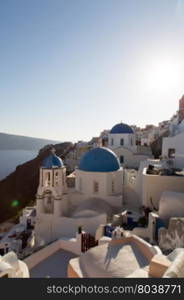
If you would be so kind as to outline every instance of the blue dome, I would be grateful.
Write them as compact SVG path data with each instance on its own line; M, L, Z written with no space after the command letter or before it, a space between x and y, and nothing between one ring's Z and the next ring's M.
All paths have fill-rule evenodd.
M120 168L120 164L119 160L114 152L107 148L102 147L98 147L90 150L82 156L82 157L79 164L79 169L83 171L92 172L111 172L116 171Z
M42 167L45 168L52 168L56 167L59 168L63 166L63 162L62 161L59 157L54 154L51 154L43 160L41 164Z
M118 123L120 124L115 124L117 125L113 126L110 132L112 134L134 134L134 132L132 128L128 125L123 123Z

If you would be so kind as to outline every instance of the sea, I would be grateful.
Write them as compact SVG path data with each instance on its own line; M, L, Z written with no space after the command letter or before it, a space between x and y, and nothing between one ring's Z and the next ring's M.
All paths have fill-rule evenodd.
M38 153L38 151L36 150L0 150L0 180L4 179L6 177L15 170L17 166L22 164L36 157Z

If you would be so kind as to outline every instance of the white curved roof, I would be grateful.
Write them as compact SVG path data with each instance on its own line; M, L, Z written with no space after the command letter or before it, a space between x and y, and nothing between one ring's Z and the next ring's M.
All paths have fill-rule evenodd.
M88 199L83 201L77 208L72 215L72 217L81 217L92 216L96 216L103 213L108 214L106 215L111 216L112 214L112 209L110 205L104 200L100 198L90 198Z
M6 272L7 273L11 271L13 270L11 269L15 269L16 270L18 268L19 264L17 257L15 253L11 251L12 252L10 252L3 256L0 256L0 276Z
M5 272L9 273L7 272L13 269L12 268L11 265L7 263L0 260L0 278L1 276L1 275L5 273Z
M119 278L117 277L123 278L129 275L139 268L143 268L148 265L148 261L143 255L135 244L127 243L129 244L112 244L106 243L106 244L96 247L90 249L84 254L80 256L79 260L80 266L85 277L100 277Z

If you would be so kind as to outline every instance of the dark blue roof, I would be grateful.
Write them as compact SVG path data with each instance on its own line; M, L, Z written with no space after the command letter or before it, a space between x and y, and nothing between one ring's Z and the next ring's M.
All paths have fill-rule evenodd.
M110 149L103 147L98 147L90 150L83 155L80 161L79 165L79 169L84 171L93 172L112 172L118 170L120 167L120 163L118 158L114 152L113 153Z
M134 132L132 128L128 125L123 123L118 123L120 124L115 124L117 125L113 126L110 132L112 134L133 134Z
M63 162L62 162L61 158L60 158L54 154L51 154L43 160L41 164L42 167L45 168L52 168L57 167L59 168L63 166Z

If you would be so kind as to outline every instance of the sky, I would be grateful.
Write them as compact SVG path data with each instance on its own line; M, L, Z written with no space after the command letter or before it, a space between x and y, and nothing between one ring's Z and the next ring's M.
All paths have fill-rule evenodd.
M169 119L178 109L178 101L184 93L184 0L46 0L0 0L0 132L3 132L63 141L90 140L93 136L97 136L105 129L109 129L121 121L130 125L135 125L143 127L147 124L157 124L161 121Z

